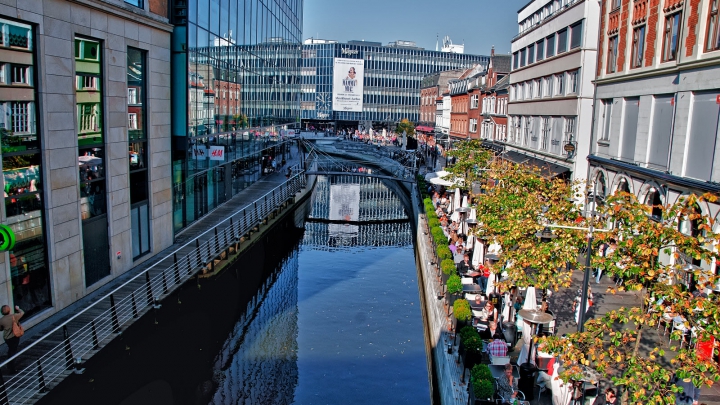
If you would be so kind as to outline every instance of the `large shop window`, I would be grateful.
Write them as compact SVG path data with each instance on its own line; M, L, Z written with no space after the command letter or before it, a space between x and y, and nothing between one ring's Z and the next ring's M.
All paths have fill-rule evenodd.
M637 132L637 128L639 111L640 99L635 97L633 98L625 98L622 138L620 157L628 161L634 161Z
M85 283L88 287L110 274L109 247L107 216L106 159L104 148L104 129L102 115L103 103L101 43L97 41L78 37L75 42L76 97L77 103L78 141L78 162L80 185L80 206L82 221L83 246L85 270Z
M34 49L34 28L27 24L0 19L0 52L11 60L22 60L24 65L4 65L6 89L0 95L0 135L2 146L2 168L4 184L5 216L3 223L11 228L16 238L16 244L9 254L9 260L2 271L10 275L12 301L7 304L20 306L30 316L52 306L51 290L44 228L44 203L43 198L42 155L40 151L36 123L34 76L35 60L33 54L26 51Z
M128 147L129 163L131 214L132 247L134 259L150 252L150 227L148 191L148 169L145 163L147 159L146 110L146 99L145 95L147 86L146 79L146 53L138 49L128 47L127 54L128 118L128 125L129 143Z
M661 95L654 98L652 125L652 131L650 135L650 147L649 151L648 162L660 169L667 170L670 150L674 112L674 95Z
M684 176L707 181L711 180L711 176L713 165L713 160L718 130L718 116L720 112L720 106L717 102L720 93L716 92L694 93L691 111L689 135Z

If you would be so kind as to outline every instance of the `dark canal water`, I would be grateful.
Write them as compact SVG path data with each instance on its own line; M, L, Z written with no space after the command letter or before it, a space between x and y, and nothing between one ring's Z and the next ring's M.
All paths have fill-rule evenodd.
M234 264L215 278L189 281L163 303L162 308L147 314L87 362L85 375L71 375L42 399L39 404L120 404L124 405L219 404L430 404L430 386L411 227L400 200L380 180L355 177L320 178L313 195L296 216L290 215Z

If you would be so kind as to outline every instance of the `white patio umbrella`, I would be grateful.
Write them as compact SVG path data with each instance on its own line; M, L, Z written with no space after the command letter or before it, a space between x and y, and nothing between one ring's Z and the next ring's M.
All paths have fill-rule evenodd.
M448 187L453 185L454 183L452 182L439 177L433 177L428 180L428 181L433 184Z
M475 208L471 208L470 214L469 217L470 219L477 220L477 210Z
M462 205L460 206L465 207L469 207L468 200L467 196L463 196L462 201Z
M489 277L488 279L486 291L488 294L492 292L494 292L495 281L496 277L496 273L492 272L491 272Z
M553 405L569 405L571 398L571 389L572 387L570 383L564 383L561 379L557 378L558 376L558 366L557 362L553 368L553 372L551 378L552 401Z
M518 358L518 363L522 364L526 363L532 340L533 326L529 321L524 321L522 325L522 333L523 345ZM535 287L528 287L526 293L523 309L533 310L537 309ZM535 363L534 358L529 360L533 364Z
M466 250L469 249L473 249L475 240L475 236L471 234L472 235L468 235L466 242Z
M478 265L479 264L484 262L484 244L478 241L475 245L475 249L473 251L473 255L471 263L472 263L473 267L477 267Z
M512 303L510 301L510 296L509 292L505 292L507 293L504 293L504 303L502 311L502 317L505 321L509 321L510 315L510 308L512 307Z
M461 198L460 187L456 188L454 198L453 204L454 208L458 208L462 206L461 203Z
M454 210L450 217L452 221L458 222L460 219L460 213Z

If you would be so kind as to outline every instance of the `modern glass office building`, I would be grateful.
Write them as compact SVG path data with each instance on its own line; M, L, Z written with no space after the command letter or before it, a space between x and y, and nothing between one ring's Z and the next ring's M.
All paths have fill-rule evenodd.
M281 0L269 2L260 0L174 0L173 7L174 30L172 48L173 147L172 158L173 194L173 223L176 232L203 216L259 178L265 157L283 153L282 132L299 120L299 77L301 52L302 0Z
M420 90L422 78L431 73L453 69L470 67L477 63L487 65L489 57L485 56L443 52L426 50L416 47L414 42L406 41L397 41L384 46L377 42L351 41L346 44L330 40L307 39L303 44L301 78L301 114L303 127L317 123L330 123L339 127L358 125L389 125L406 118L414 122L419 121ZM363 59L364 67L363 88L363 103L361 112L345 111L333 111L333 76L334 58Z

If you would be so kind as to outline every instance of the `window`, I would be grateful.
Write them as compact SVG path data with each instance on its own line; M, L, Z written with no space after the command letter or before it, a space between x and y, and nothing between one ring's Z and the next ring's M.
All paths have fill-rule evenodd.
M582 44L582 32L583 22L581 21L570 27L570 48L573 49L580 47Z
M11 65L12 75L11 79L13 84L29 84L29 66Z
M92 133L100 131L99 123L100 113L100 108L99 104L78 104L78 124L80 133Z
M564 86L565 82L565 73L561 73L556 75L555 74L556 87L556 91L557 91L556 95L561 95L561 96L565 94L565 90Z
M672 135L672 126L674 114L674 95L660 95L654 97L652 116L652 122L648 154L648 163L654 165L659 169L666 170L668 166L668 160L670 149L670 143Z
M541 89L541 80L539 79L537 79L533 81L535 90L536 97L540 98L541 96L542 98Z
M706 51L720 50L720 24L718 20L718 9L720 2L720 0L711 0L710 9L708 19L708 28L706 40Z
M471 96L471 103L470 108L473 109L477 109L478 107L479 99L479 95L476 94Z
M602 100L602 117L603 129L601 133L601 137L600 140L607 141L610 139L610 130L611 120L613 101L612 99Z
M557 54L559 54L567 51L567 39L568 31L567 29L563 29L558 32L557 47Z
M98 90L97 83L97 76L92 76L76 75L76 90Z
M474 133L478 132L477 131L477 119L470 119L469 128L469 132Z
M537 61L540 61L544 59L544 40L545 39L541 40L536 43L536 47Z
M714 152L717 139L718 118L720 111L720 106L716 103L720 95L716 90L711 92L699 92L693 94L691 110L689 136L686 155L685 156L689 157L685 163L684 176L706 181L711 180L713 169Z
M542 120L541 136L540 140L540 144L539 146L540 150L547 150L547 145L550 134L551 126L550 117L543 117Z
M528 65L534 63L535 61L535 48L534 44L527 47L527 54L528 62L527 60Z
M32 122L33 111L32 110L32 103L28 102L14 102L11 104L12 120L12 130L14 134L25 133L30 133L34 132Z
M613 73L616 71L618 46L618 36L616 35L609 38L608 43L608 50L607 69L607 73Z
M575 70L567 73L568 79L568 89L567 89L569 94L576 94L578 93L579 83L579 70Z
M124 3L130 4L137 7L142 8L144 7L144 1L142 0L123 0L126 2Z
M664 28L663 43L662 62L675 60L677 55L679 26L680 23L681 11L672 15L666 17Z
M532 117L524 117L523 120L524 120L523 135L523 145L529 145L529 141L530 129Z
M574 138L575 126L576 118L574 117L565 117L565 119L564 138L566 142L573 142ZM563 154L568 154L568 152L565 152L563 148Z
M645 25L638 27L634 28L633 33L633 43L631 64L631 68L635 68L642 67L644 49L645 29Z
M548 76L544 78L546 89L545 94L548 98L553 96L553 78L552 76Z
M623 123L621 144L620 157L628 161L634 161L636 145L639 110L640 99L636 97L625 98L623 117Z
M516 69L519 67L519 53L517 52L516 51L513 55L513 68Z
M621 7L621 0L611 0L611 11L616 9Z
M547 42L546 56L549 58L555 55L555 34L551 35L546 38Z
M534 81L530 82L528 82L526 83L528 90L528 97L526 98L530 99L534 98L535 92L534 93L535 89Z
M525 48L520 51L520 67L524 67L526 64L526 50Z
M138 128L137 114L135 113L128 113L128 129L133 130L137 130Z
M520 139L520 133L521 129L520 124L520 117L514 116L516 117L511 117L513 118L511 132L512 130L513 139L511 140L515 143L519 143Z

